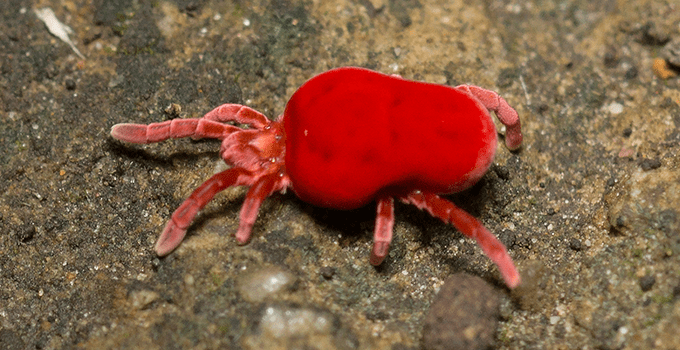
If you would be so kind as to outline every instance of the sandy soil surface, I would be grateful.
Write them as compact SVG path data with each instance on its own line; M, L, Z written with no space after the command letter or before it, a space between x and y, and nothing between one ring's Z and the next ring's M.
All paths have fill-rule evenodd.
M0 340L3 349L121 348L172 349L442 349L680 349L680 80L670 62L680 62L680 6L673 0L648 1L350 0L327 1L107 0L4 0L0 10ZM124 122L152 123L179 117L199 117L221 103L244 103L274 118L283 111L288 98L304 81L330 68L349 65L365 67L410 79L455 86L467 83L498 91L520 114L525 139L520 152L510 152L500 143L493 167L476 186L449 198L479 219L506 244L525 281L512 292L504 286L496 268L471 240L411 205L396 204L395 238L388 260L377 269L368 263L375 213L374 205L351 211L333 211L308 205L289 193L265 200L248 246L237 246L233 237L245 188L224 191L200 213L180 248L162 260L153 253L154 242L173 211L199 185L221 167L217 141L185 139L144 146L124 144L109 137L111 125ZM70 39L85 58L51 33L33 10L48 7L71 29Z

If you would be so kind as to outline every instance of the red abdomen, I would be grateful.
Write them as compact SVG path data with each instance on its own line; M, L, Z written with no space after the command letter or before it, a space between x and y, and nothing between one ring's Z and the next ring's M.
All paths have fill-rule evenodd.
M497 142L495 127L488 111L471 95L447 86L410 81L360 68L339 68L321 74L311 79L299 88L288 102L284 116L286 139L285 165L295 192L302 200L316 205L341 209L352 209L366 204L380 194L401 195L416 190L438 193L454 193L471 186L484 174L492 162Z

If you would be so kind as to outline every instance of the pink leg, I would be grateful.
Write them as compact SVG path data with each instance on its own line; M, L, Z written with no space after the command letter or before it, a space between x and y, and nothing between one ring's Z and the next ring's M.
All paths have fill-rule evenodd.
M270 120L266 118L263 114L249 107L237 104L224 104L217 107L205 115L204 118L215 121L225 122L228 121L235 121L242 124L248 124L257 129L261 129L270 124Z
M164 256L168 254L172 251L180 244L184 237L187 229L199 211L218 193L226 188L231 186L248 185L252 184L253 178L250 172L240 168L232 168L214 175L195 190L180 206L173 214L160 236L156 244L155 249L158 256Z
M236 127L205 119L197 119L175 119L159 123L153 123L148 125L140 124L118 124L113 126L111 130L111 136L119 140L132 143L145 144L163 141L172 138L179 138L188 137L224 139L228 134L242 130Z
M271 173L260 178L252 185L247 194L241 210L239 219L240 221L238 230L236 234L236 239L239 244L246 244L250 238L251 232L259 211L262 202L275 191L279 191L286 187L284 180L278 173Z
M521 281L520 276L515 267L503 244L492 234L475 218L450 202L434 194L423 193L419 192L413 192L407 196L400 198L406 203L412 204L427 211L432 215L442 220L447 223L451 223L463 234L476 240L484 252L498 267L508 287L513 288L519 285Z
M498 118L506 127L506 132L505 143L509 150L517 150L521 145L522 141L522 137L520 120L517 113L498 93L472 85L460 85L455 88L463 90L474 96L488 109L495 112Z
M392 197L378 199L377 206L377 212L374 236L374 244L370 259L370 263L375 266L380 265L388 254L389 250L389 246L393 236L394 212L394 201Z

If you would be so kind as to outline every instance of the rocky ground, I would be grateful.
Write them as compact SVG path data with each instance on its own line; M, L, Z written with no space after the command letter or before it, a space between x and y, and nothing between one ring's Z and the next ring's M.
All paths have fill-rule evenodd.
M680 62L680 6L672 0L647 1L353 0L324 1L110 0L5 0L0 8L0 343L3 349L117 348L218 349L469 349L680 349L680 80L673 62ZM524 148L513 154L500 144L493 169L473 188L449 198L479 219L506 244L525 281L513 292L504 287L496 268L471 240L411 205L396 205L395 239L388 260L377 269L368 263L375 207L345 212L312 207L289 193L265 200L249 244L238 247L233 237L245 188L230 189L217 196L198 217L181 248L161 260L152 248L167 219L186 196L220 167L217 142L186 139L145 146L123 144L109 137L111 125L123 122L151 123L178 117L198 117L223 102L247 104L273 118L282 112L289 97L304 81L327 69L349 65L361 66L411 79L450 85L469 83L499 91L522 117ZM73 30L69 37L85 59L49 31L33 10L47 7Z

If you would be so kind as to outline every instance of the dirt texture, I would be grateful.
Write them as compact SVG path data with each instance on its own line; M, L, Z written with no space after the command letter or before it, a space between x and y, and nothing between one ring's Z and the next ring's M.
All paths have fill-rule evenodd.
M472 0L223 0L3 0L0 14L0 349L420 349L437 340L423 328L442 310L430 310L435 298L453 301L476 313L450 329L463 329L463 339L479 339L479 349L680 349L680 100L680 84L675 65L680 37L680 7L675 0L533 1ZM243 103L273 118L283 112L288 98L306 80L331 68L351 65L445 85L473 84L497 91L520 113L524 136L523 148L514 153L500 143L492 169L470 190L448 197L480 220L506 244L523 277L523 285L511 291L505 287L496 268L472 240L413 206L396 204L395 239L385 263L377 268L368 264L376 207L337 211L307 205L290 192L268 198L262 207L249 244L239 247L233 238L245 188L229 189L218 195L197 217L182 245L165 259L156 257L152 246L171 214L192 191L222 166L215 140L173 140L146 146L124 144L109 137L111 125L124 122L149 123L202 115L222 103ZM47 7L73 31L69 37L86 58L81 59L68 44L51 34L33 10ZM442 286L455 273L458 279L481 278L485 295L498 300L491 311L482 295Z

